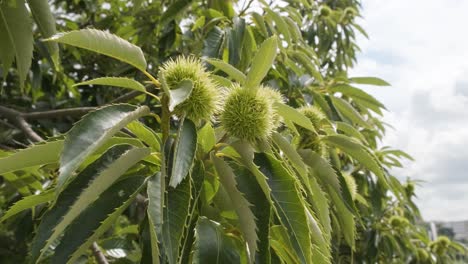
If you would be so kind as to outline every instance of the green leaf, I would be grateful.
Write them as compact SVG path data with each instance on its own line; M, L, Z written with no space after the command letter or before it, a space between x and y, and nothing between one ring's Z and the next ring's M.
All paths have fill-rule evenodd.
M63 147L63 143L62 139L57 141L50 141L30 146L29 148L20 150L17 152L5 157L0 158L0 174L6 173L34 166L53 163L57 162L59 158L60 153Z
M316 216L317 216L320 221L317 225L321 229L317 231L315 225L311 230L315 233L312 236L312 242L318 246L323 249L321 244L326 245L330 251L331 230L332 231L331 225L329 201L325 192L319 184L319 183L312 173L310 176L312 194L310 200ZM330 252L323 251L322 253L329 257L330 257ZM307 211L305 212L308 214L311 212ZM314 220L315 222L315 216L313 216ZM310 216L307 217L310 218Z
M311 254L310 247L311 242L310 235L310 231L307 224L307 219L303 202L303 198L298 188L298 184L295 178L285 169L281 163L269 154L260 153L255 155L254 162L260 167L260 171L267 177L269 186L271 189L271 197L274 203L276 213L284 226L288 230L291 242L298 256L302 263L310 263Z
M190 170L192 166L193 161L195 154L197 143L197 135L196 128L193 122L187 119L185 119L182 124L180 124L177 140L175 144L174 154L173 159L171 176L169 186L174 187L174 188L186 177Z
M161 232L163 223L164 193L164 188L162 185L161 173L159 172L148 180L147 188L148 204L147 211L148 215L148 219L149 219L154 230L155 230L158 237L161 236Z
M320 240L316 240L320 237L312 236L312 242L320 246L322 243L326 245L330 242L331 236L331 227L330 212L329 207L328 200L325 193L320 186L317 181L317 180L311 172L310 183L311 181L311 197L310 201L313 207L316 214L320 220L320 233L321 239L326 239L326 243ZM330 251L326 255L330 258ZM322 252L324 254L328 252L323 252Z
M152 220L148 218L148 226L150 237L150 242L149 246L151 250L151 263L154 264L159 264L160 262L160 258L159 243L157 234L156 230L154 226L153 220ZM147 262L143 260L143 255L142 258L141 263L147 263Z
M245 89L257 89L261 82L267 74L273 64L277 54L278 45L278 41L276 36L272 36L264 41L258 50L256 54L253 59L251 66L246 78L245 85Z
M334 146L338 148L355 159L375 174L383 185L384 187L388 188L388 184L383 171L381 167L378 163L376 158L362 145L358 142L350 138L343 135L330 135L322 138L323 141Z
M164 25L171 21L175 19L176 16L182 12L189 6L192 1L190 0L175 0L177 1L173 1L173 2L162 15L160 19L160 24Z
M55 253L52 259L52 263L73 263L88 250L92 243L98 239L106 230L110 228L117 219L131 203L144 186L145 181L145 177L141 176L137 176L124 179L115 183L100 195L99 199L95 201L86 208L66 229L59 245L54 251Z
M282 17L286 23L287 27L291 34L292 39L296 42L300 43L302 40L302 34L299 28L299 27L291 18L287 17Z
M319 82L321 83L323 82L323 78L319 70L314 63L313 59L308 57L305 53L293 50L289 50L287 54L294 58L297 62L305 68L307 72Z
M180 246L189 214L190 203L191 199L191 184L190 177L186 177L176 188L169 187L166 196L166 205L163 210L163 214L164 220L162 228L162 239L163 245L169 264L177 263L180 256Z
M150 153L148 148L136 148L130 145L118 145L111 148L98 159L83 170L58 196L56 203L53 208L46 212L42 219L32 245L32 261L38 261L41 259L44 252L62 233L89 205L98 199L101 194L132 166Z
M270 263L271 258L270 249L270 220L272 211L271 208L271 199L266 197L255 177L247 168L235 162L230 162L229 165L234 171L236 177L237 187L241 193L243 193L248 201L252 204L251 209L254 214L257 228L258 242L258 250L256 258L256 263Z
M389 86L391 85L387 82L379 78L375 77L352 77L354 78L350 78L349 81L354 83L367 85L384 86Z
M153 151L160 151L160 142L161 140L155 132L151 129L142 123L138 121L133 121L126 126L127 129L131 132L139 139L146 143L147 145L151 147Z
M207 153L208 152L214 147L216 143L216 139L215 132L210 122L207 122L198 132L198 137L197 135L199 145L201 146L203 152Z
M247 70L248 66L250 65L252 56L256 52L257 48L257 44L255 38L252 27L248 26L244 34L244 44L242 50L241 61L239 66L243 71Z
M67 134L65 140L63 150L60 159L60 173L58 177L56 190L58 194L70 178L72 174L87 157L96 150L117 132L131 122L144 115L149 114L149 108L145 106L138 107L124 104L103 107L86 115L77 123L73 127Z
M403 151L399 150L389 149L391 150L385 150L380 152L384 155L393 155L399 157L403 157L409 160L414 161L414 158L410 155L407 153Z
M241 58L241 53L244 48L244 34L246 27L245 19L237 17L233 17L233 24L232 28L226 28L227 37L228 57L228 61L230 65L234 65L238 66Z
M286 140L282 135L276 132L273 132L272 137L272 138L274 142L281 150L284 154L291 162L294 166L294 167L298 172L301 176L306 186L308 186L307 171L307 167L305 163L303 161L301 157L291 143Z
M363 35L368 39L369 39L369 37L367 33L360 25L356 23L352 23L353 26Z
M234 174L231 168L223 160L219 158L212 152L211 155L211 159L214 164L221 183L227 192L232 204L235 206L235 210L238 216L240 228L243 235L248 245L250 254L250 263L253 263L255 258L255 253L257 250L257 242L258 238L256 230L255 217L250 208L250 204L249 203L238 189Z
M266 28L264 18L259 14L255 12L252 12L252 17L253 21L256 25L261 34L265 37L269 36L268 32Z
M142 71L146 71L147 64L145 58L141 49L127 41L117 36L107 32L94 29L84 29L62 33L57 34L46 40L49 41L53 41L79 47L85 49L111 57L129 64Z
M224 35L224 31L219 28L219 27L215 26L207 35L207 36L203 41L203 47L202 54L204 57L213 58L218 57L221 51L221 46L223 41Z
M277 102L276 103L275 101L274 106L277 110L278 114L282 116L284 120L287 120L291 121L300 126L315 132L314 126L313 125L310 120L301 113L296 109L289 106L285 104Z
M162 180L160 171L153 176L149 178L147 186L147 191L148 201L147 212L149 228L150 238L151 254L152 264L159 264L160 258L159 246L158 241L162 236L163 217L164 199L164 193L165 191L162 185Z
M271 226L271 243L272 247L278 256L286 263L298 263L300 262L296 253L293 247L289 238L288 232L284 227L279 225Z
M231 87L233 83L228 79L224 77L217 75L211 75L211 79L216 82L219 86L224 87Z
M169 111L173 111L176 106L182 103L187 99L189 98L193 89L193 85L192 81L188 80L184 80L179 83L179 84L176 89L170 90L169 93L170 93L169 100Z
M221 60L217 59L206 59L208 62L217 68L221 70L227 74L233 79L240 83L241 84L245 83L246 79L246 76L240 71L233 66Z
M72 86L94 85L116 86L117 87L125 88L138 91L145 93L146 93L146 90L144 86L140 83L132 79L124 77L100 77L102 78L98 78L78 83Z
M203 27L205 25L206 17L204 16L200 16L194 23L191 29L192 32L198 29Z
M244 263L247 261L242 257L243 249L232 235L230 236L226 235L219 223L210 220L205 217L200 217L197 223L195 232L196 238L194 246L193 261L194 264L203 264L207 263L212 264Z
M267 182L267 178L257 167L253 162L254 156L254 151L252 146L248 143L244 141L238 141L231 144L231 145L240 156L243 163L247 168L251 171L265 196L269 198L271 190L270 189Z
M32 22L25 4L24 0L17 0L15 6L11 6L7 1L2 1L0 4L0 38L2 39L0 42L0 61L2 61L4 74L6 76L14 58L16 59L16 65L21 86L23 86L29 71L33 54L33 43L34 43L31 24Z
M0 220L0 223L13 216L27 209L29 209L43 203L49 202L49 201L53 200L54 196L54 192L50 190L49 190L37 195L35 195L27 196L10 207L5 213Z
M336 192L329 192L331 199L332 203L335 207L337 212L337 218L340 224L341 228L340 228L347 243L354 251L355 239L355 235L356 231L354 217L345 204L342 199Z
M284 40L288 43L290 43L291 39L291 38L288 26L281 16L277 13L268 8L266 8L265 11L267 12L267 16L271 17L275 23L278 30L277 31L278 33L283 34L284 38Z
M364 136L354 127L346 123L337 121L339 122L336 122L336 129L343 132L347 135L355 138L359 140L364 143L366 143L367 142Z
M353 123L369 129L373 129L372 128L356 110L346 101L341 98L331 96L331 101L332 99L333 104L342 115L353 122Z
M20 150L0 159L0 174L6 174L15 171L48 164L58 163L64 142L63 140L56 140L54 141L42 142L38 144L30 146L29 148ZM101 154L113 145L122 144L130 144L135 146L142 147L143 145L139 140L131 138L117 137L112 137L96 150L93 155L97 155Z
M325 240L325 238L319 223L312 214L309 210L306 210L308 220L308 224L311 231L312 247L312 258L311 262L313 263L324 264L331 263L331 253L330 240Z
M31 13L41 33L43 38L48 38L56 34L56 24L54 16L51 11L50 6L47 0L27 0L28 5L31 11ZM52 60L56 69L57 69L60 63L59 54L59 49L57 43L46 43Z
M338 176L333 168L328 161L323 158L318 154L309 149L307 150L300 150L299 153L304 161L309 167L313 176L319 178L321 182L327 186L332 187L337 193L341 193L340 182Z
M385 106L379 101L371 95L364 91L358 88L352 86L346 85L340 84L342 85L336 85L329 88L331 92L339 92L355 100L363 101L368 104L374 106L373 111L374 109L375 108L381 108L385 109Z

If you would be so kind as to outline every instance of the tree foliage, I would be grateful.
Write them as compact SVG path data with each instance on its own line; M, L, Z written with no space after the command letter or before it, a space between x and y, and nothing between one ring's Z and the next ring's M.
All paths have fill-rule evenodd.
M431 241L423 227L418 209L413 202L415 184L411 180L403 184L390 172L411 156L401 151L379 145L387 127L380 119L385 105L361 89L360 85L389 86L387 82L375 77L348 76L348 71L356 61L356 34L367 35L358 23L360 4L356 0L324 1L287 0L279 4L262 1L78 1L11 1L0 1L0 63L4 79L1 93L0 170L1 177L0 262L5 263L73 263L107 259L120 263L449 263L456 253L465 251L463 246L444 237Z

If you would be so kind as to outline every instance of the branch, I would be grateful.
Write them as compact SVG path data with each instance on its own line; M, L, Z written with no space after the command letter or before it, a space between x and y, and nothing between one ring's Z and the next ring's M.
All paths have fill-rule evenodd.
M243 7L238 16L240 17L246 13L246 12L250 7L253 2L253 0L250 0L245 8ZM245 4L247 2L244 2L244 6Z
M102 252L100 250L96 242L93 242L92 246L91 248L94 256L96 260L99 264L108 264L108 262L106 258Z
M57 118L67 116L73 116L80 117L89 112L96 109L95 107L76 107L78 108L60 109L56 110L40 111L36 112L24 113L21 114L24 119L32 120L36 119L40 119Z
M81 107L65 109L62 109L24 113L4 106L0 106L0 116L3 116L15 126L28 136L28 138L34 142L38 142L43 141L43 138L33 131L30 125L26 120L34 120L41 119L58 118L70 116L80 117L87 113L96 109L96 107ZM109 102L109 104L125 102L129 100L142 94L141 92L137 91L131 91Z
M142 92L138 91L132 91L130 92L125 94L109 102L109 104L118 103L127 102L129 100L142 94Z
M0 106L0 115L4 116L6 118L11 122L18 128L24 132L28 137L30 139L35 142L38 142L43 141L43 138L39 136L36 132L34 132L24 118L21 112L11 109L6 107Z

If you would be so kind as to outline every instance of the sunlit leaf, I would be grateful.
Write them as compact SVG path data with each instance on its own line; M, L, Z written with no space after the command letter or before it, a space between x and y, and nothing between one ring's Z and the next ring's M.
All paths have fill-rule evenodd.
M60 159L60 172L57 183L57 194L62 189L74 172L84 160L88 156L96 150L108 140L112 136L129 123L144 115L149 114L149 110L147 106L137 107L124 104L107 106L99 109L86 115L67 133Z
M46 40L49 41L53 41L78 47L108 56L127 63L142 71L146 71L147 64L145 58L141 49L127 41L113 34L107 32L94 29L84 29L62 33L57 34Z
M231 168L221 159L212 154L211 158L216 168L221 183L225 188L238 216L240 228L244 237L247 242L249 248L250 256L250 262L253 263L255 257L255 253L257 249L257 240L258 238L256 230L255 218L250 208L250 204L249 203L238 189L234 174Z
M63 232L89 205L98 199L100 194L102 193L110 186L124 173L132 166L149 154L149 149L145 148L135 148L129 145L119 145L110 149L97 160L83 170L74 181L71 182L58 196L57 201L54 206L43 217L38 229L37 234L33 241L31 253L33 261L37 261L41 259L43 253Z
M278 114L283 117L284 120L289 120L300 126L315 132L314 126L313 125L310 120L301 113L295 109L285 104L276 102L275 104L274 102L274 107L276 107Z
M13 153L6 157L0 158L0 174L6 173L34 166L48 164L58 162L60 153L63 147L63 140L58 140L56 141L51 141L33 145L26 149L19 150L18 152Z
M284 227L288 229L292 245L302 263L309 263L311 255L310 246L311 242L310 237L310 232L307 223L307 219L301 194L298 189L297 183L293 176L283 167L280 161L267 154L260 153L255 156L255 163L260 167L260 171L267 176L268 182L271 189L271 196L275 206L276 212Z
M43 38L48 38L52 36L56 33L56 22L54 16L51 11L51 7L48 2L48 0L27 0L28 5L31 11L32 16L41 32ZM58 43L47 43L48 49L55 67L58 68L59 64L60 64Z
M335 97L331 97L333 104L340 113L346 118L352 121L353 123L369 129L371 129L371 127L357 111L346 101L341 98Z
M144 185L145 177L132 177L124 179L116 183L100 195L99 199L95 201L86 208L66 229L59 245L55 250L55 254L52 258L52 263L75 263L76 259L86 252L94 241L95 241L107 230L111 227L111 226L130 204Z
M221 70L227 74L233 79L242 84L246 81L246 76L240 71L233 66L221 60L215 59L207 59L208 62L217 68Z
M332 135L321 138L322 140L340 149L350 156L358 161L367 168L375 174L384 186L388 187L386 178L382 169L373 155L362 145L358 142L350 138L343 135Z
M276 36L272 36L264 41L261 45L258 50L252 61L252 63L246 79L245 84L246 89L256 89L260 84L272 66L277 54L278 45L278 41Z
M178 88L168 91L170 92L169 101L169 105L168 107L171 112L175 109L176 106L182 103L187 99L189 98L193 89L193 85L192 81L188 80L184 80L176 87Z
M2 40L0 42L0 60L3 64L3 69L9 69L15 57L15 59L21 87L23 85L29 71L33 54L33 37L30 16L25 4L24 0L18 0L13 7L8 1L0 1L0 36ZM8 72L8 70L4 70L4 77Z
M349 79L351 82L359 84L371 85L382 86L389 86L391 85L387 82L379 78L375 77L354 77Z
M204 217L200 217L196 226L195 234L196 238L193 250L193 263L198 264L203 264L207 263L214 264L237 263L246 263L247 259L243 256L245 252L238 241L232 236L228 236L224 231L220 224L210 220Z
M185 119L183 123L180 126L177 140L175 146L173 158L171 176L169 186L175 187L186 177L190 170L192 165L195 154L197 143L197 134L195 126L191 120Z
M187 219L189 216L189 209L191 197L191 182L188 176L175 188L169 187L165 197L166 204L163 210L163 215L162 238L161 240L164 246L165 254L170 264L177 263L180 256L179 250Z
M98 78L78 83L73 86L94 85L102 85L119 87L139 91L145 93L146 93L146 90L144 86L140 83L132 79L124 77L100 77L102 78Z
M42 204L50 201L53 200L54 196L55 195L53 191L49 190L47 191L36 195L32 195L25 197L21 200L17 202L9 208L1 218L0 223L13 216L21 212L22 211L29 209L40 204Z

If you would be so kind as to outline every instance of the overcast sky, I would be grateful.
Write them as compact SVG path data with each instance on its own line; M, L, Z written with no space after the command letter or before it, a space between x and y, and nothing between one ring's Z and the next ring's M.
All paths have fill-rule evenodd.
M368 32L370 39L360 38L358 43L363 50L358 57L358 64L352 71L351 76L378 76L392 83L391 87L369 87L365 89L384 103L389 111L385 115L385 121L394 126L395 130L389 130L383 144L396 147L408 152L415 158L416 162L406 163L406 169L393 172L401 179L410 178L426 181L417 190L417 202L425 220L468 220L468 0L363 0L363 20L361 24Z

